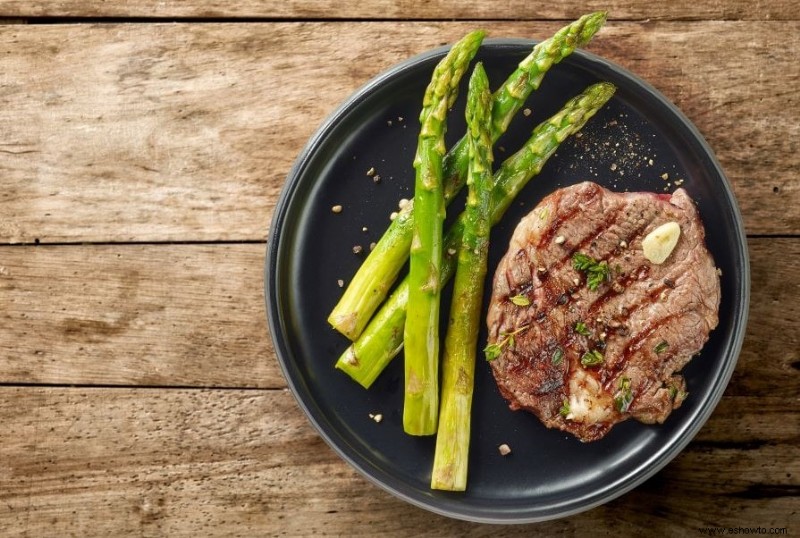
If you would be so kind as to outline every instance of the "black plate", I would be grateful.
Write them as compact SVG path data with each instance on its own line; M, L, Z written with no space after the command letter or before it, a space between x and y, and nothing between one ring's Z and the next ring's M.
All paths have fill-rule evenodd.
M433 68L446 49L437 49L413 58L378 76L346 101L320 128L299 156L288 177L272 221L266 268L266 295L271 332L283 372L300 405L321 435L344 459L381 487L416 505L452 517L481 522L531 522L568 515L596 506L628 491L663 467L691 440L715 407L734 368L743 339L749 298L749 268L742 221L732 191L710 148L693 125L655 89L622 69L594 55L578 52L553 68L528 102L532 114L519 114L496 147L497 165L520 146L533 127L590 84L604 79L618 85L617 95L586 125L581 136L567 140L537 178L532 180L492 234L490 273L505 250L516 223L547 194L560 187L589 179L616 190L672 191L678 179L697 202L707 230L707 243L723 276L720 323L702 352L684 370L690 394L686 403L658 427L628 421L615 427L604 439L586 445L563 433L544 428L532 414L510 411L497 390L486 362L478 358L467 492L447 493L428 489L435 438L415 438L402 433L402 356L398 356L367 392L333 366L348 342L326 324L326 317L342 293L336 280L349 281L364 256L352 253L353 245L367 246L379 238L400 198L413 198L413 156L418 128L419 103ZM496 88L530 50L535 42L519 40L488 40L479 53ZM463 95L449 117L448 140L452 143L464 130ZM496 448L506 442L513 454L503 457ZM365 172L373 167L382 180L377 184ZM385 419L378 425L368 414L381 413ZM331 206L342 204L343 212L334 215ZM443 312L450 305L447 292L443 298ZM486 340L484 328L478 345Z

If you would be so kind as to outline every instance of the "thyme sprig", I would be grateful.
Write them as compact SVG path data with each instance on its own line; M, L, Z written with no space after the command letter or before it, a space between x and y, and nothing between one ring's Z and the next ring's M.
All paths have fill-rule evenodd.
M591 367L601 365L604 361L604 357L602 353L597 349L593 349L585 353L581 358L581 364L585 367Z
M624 377L620 379L619 390L614 400L616 409L621 413L623 413L627 411L633 399L631 387L631 379Z
M509 332L501 331L500 335L502 339L494 343L488 344L484 349L486 360L490 362L496 359L507 348L512 350L515 346L515 336L527 329L530 325L525 325Z
M591 291L595 291L602 283L611 280L610 269L607 262L603 261L599 262L590 256L578 252L573 255L573 267L577 270L586 274L587 286Z

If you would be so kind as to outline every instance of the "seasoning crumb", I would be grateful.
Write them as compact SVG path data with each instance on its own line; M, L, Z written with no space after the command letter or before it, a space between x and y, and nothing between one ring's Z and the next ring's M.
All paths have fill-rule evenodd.
M502 443L504 444L499 445L498 448L499 453L503 456L507 456L511 453L511 449L508 444Z
M531 110L530 108L525 108L523 111L524 116L528 117L529 116L530 116L532 111Z
M612 163L610 166L610 170L613 171L617 170L617 165L616 163Z
M405 207L409 204L409 200L404 198L399 201L398 205L401 210L407 208Z
M684 179L678 179L674 181L674 185L676 186L680 186L684 183Z
M380 182L381 178L381 176L377 174L376 173L373 177L373 181L376 183Z
M387 126L390 126L390 128L393 124L392 120L388 120L387 122Z
M667 173L665 173L661 175L661 178L664 180L668 180L669 178L669 174Z
M721 268L717 268L716 270L716 274L721 277L722 276L722 272Z
M389 217L391 221L394 221L398 216L398 212L392 212Z
M398 116L397 120L400 122L403 122L404 120L405 119L401 116Z
M358 254L362 252L363 251L363 247L360 245L356 245L352 247L352 251L354 254Z
M607 333L605 332L601 332L599 336L600 340L604 341L607 337Z
M456 249L452 248L448 248L447 250L447 254L451 256L455 255L457 251Z
M371 167L366 173L367 176L374 176L376 172L374 167Z
M344 281L342 279L338 279L337 282L338 287L342 288L344 285Z
M375 242L371 242L369 246L370 251L371 251L375 248L376 244Z
M555 242L556 244L561 245L565 243L565 237L562 235L560 235L556 237Z
M343 207L342 206L337 204L337 205L332 206L331 210L332 212L337 214L342 212Z
M373 415L372 416L372 413L370 418L372 418L374 422L379 423L381 422L383 418L382 414L378 413Z
M544 267L541 266L537 268L537 271L542 274L546 273L547 271L548 270Z
M653 159L649 159L648 162L649 165L652 166L653 166L654 162Z
M619 246L622 248L627 248L627 242L625 240L621 240L623 241L620 241Z
M576 278L573 279L573 283L576 287L577 286L580 284L580 279L576 277Z
M506 150L504 146L499 146L498 149L501 152L505 152Z
M366 227L362 227L362 232L367 232L368 230L368 228Z

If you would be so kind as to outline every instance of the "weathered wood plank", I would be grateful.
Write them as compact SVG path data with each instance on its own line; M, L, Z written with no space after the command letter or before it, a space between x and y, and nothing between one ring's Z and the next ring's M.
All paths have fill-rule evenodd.
M279 388L285 386L266 327L262 290L263 244L240 245L148 245L0 247L0 319L3 329L0 341L0 383L92 384ZM800 258L800 239L751 239L752 291L751 311L744 347L727 393L738 396L779 396L792 400L800 390L800 334L795 327L800 316L800 284L797 280L796 260Z
M293 159L325 116L362 83L404 58L455 39L474 26L473 22L339 22L331 23L64 25L47 26L13 25L0 28L0 133L0 171L5 185L0 198L0 242L100 242L264 239L270 215ZM623 65L658 87L696 123L716 151L739 196L749 234L788 234L800 229L800 186L795 177L800 165L800 111L794 89L800 82L800 22L611 23L591 45L591 50ZM493 22L487 26L493 36L544 37L562 24L553 22Z
M264 244L251 245L24 247L6 247L0 254L0 318L4 330L0 343L0 382L194 386L198 385L272 387L286 386L274 357L266 321L263 294Z
M704 2L679 1L667 3L623 0L608 0L570 1L554 3L533 3L520 0L510 0L500 4L484 0L467 0L459 3L457 8L444 0L434 0L422 3L403 0L373 0L369 2L321 0L299 0L290 2L246 0L227 2L219 0L195 0L187 2L178 0L140 0L121 2L89 2L77 0L42 1L4 0L0 5L0 16L17 17L131 17L252 18L257 17L299 19L445 19L512 19L516 20L573 19L588 11L608 10L613 18L624 19L682 20L701 19L790 20L798 18L795 7L789 0L764 3L735 0Z
M788 405L798 406L797 396L800 392L800 331L797 326L797 321L800 317L800 283L797 262L800 258L800 240L750 239L749 246L751 269L751 299L747 330L742 351L727 392L738 396L755 395L772 395L785 397Z
M720 406L698 439L659 474L632 492L597 509L562 520L532 526L496 527L469 524L436 516L399 501L365 480L336 456L314 432L292 398L286 391L78 389L1 387L0 402L0 524L5 536L113 536L329 535L482 536L499 533L505 536L607 534L634 536L655 532L660 536L693 536L701 526L735 526L794 527L800 522L795 508L800 472L797 414L779 398L730 397L727 405ZM715 426L714 422L764 416L757 434L764 444L739 444L739 429Z

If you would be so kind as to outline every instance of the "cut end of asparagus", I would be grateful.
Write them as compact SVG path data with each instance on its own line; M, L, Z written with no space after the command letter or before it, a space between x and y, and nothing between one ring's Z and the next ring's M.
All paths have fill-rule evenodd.
M348 375L352 379L357 382L366 389L370 387L373 379L369 379L364 375L364 371L360 362L357 357L355 350L355 345L352 343L336 362L335 367Z
M460 483L455 480L456 471L454 463L443 468L438 469L436 473L432 475L431 482L431 489L446 491L457 491L462 492L466 490L466 482Z
M351 311L344 314L339 314L335 312L331 313L327 320L330 325L345 336L351 340L357 339L359 335L357 324L358 317L357 312Z

